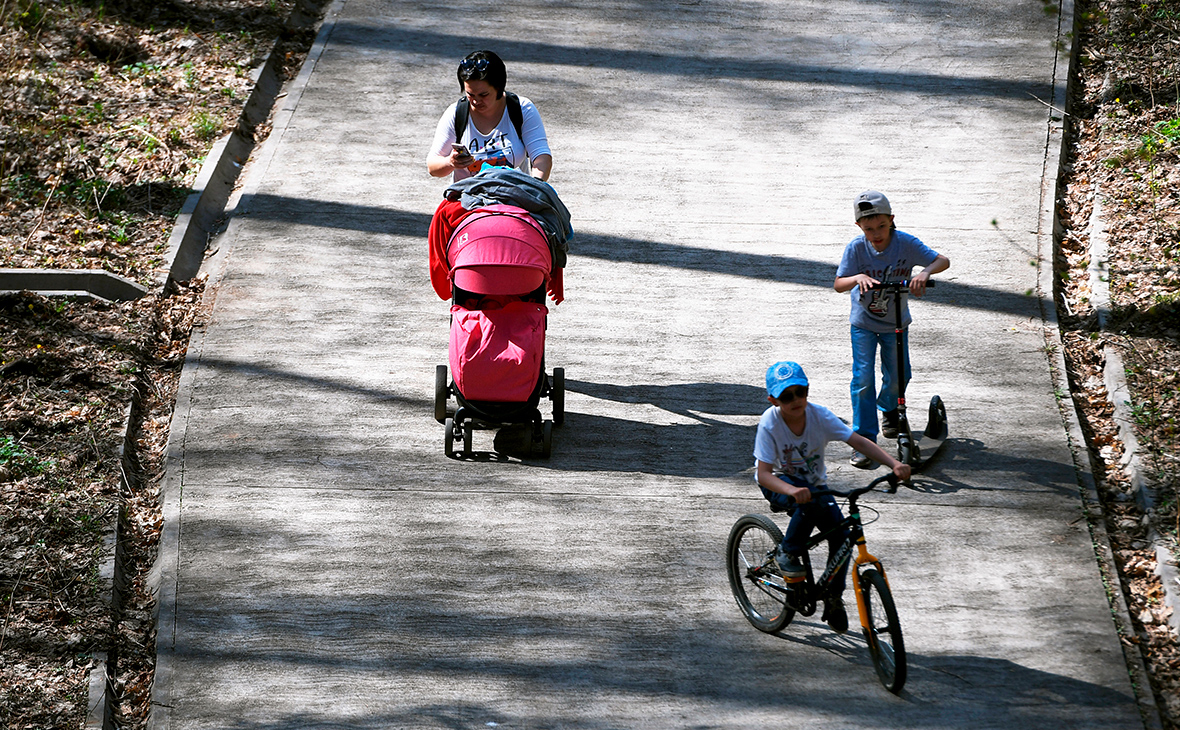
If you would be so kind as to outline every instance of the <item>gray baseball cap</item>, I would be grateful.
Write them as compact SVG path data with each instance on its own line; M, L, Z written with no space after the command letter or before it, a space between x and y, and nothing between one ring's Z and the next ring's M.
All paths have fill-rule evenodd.
M873 190L868 190L858 195L854 201L854 220L858 221L862 218L873 215L892 215L890 203L883 193Z

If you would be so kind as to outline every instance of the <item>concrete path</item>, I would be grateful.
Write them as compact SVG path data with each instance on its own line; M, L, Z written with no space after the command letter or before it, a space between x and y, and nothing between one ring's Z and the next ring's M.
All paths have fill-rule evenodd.
M214 246L207 325L194 337L174 425L161 565L160 649L153 728L1037 728L1133 728L1141 724L1088 534L1046 358L1037 289L1041 195L1054 96L1066 73L1057 63L1058 17L1025 0L973 2L547 2L445 3L339 0L272 136L251 166L241 213ZM813 616L772 637L750 628L730 597L722 554L729 527L742 514L766 509L751 480L751 451L766 365L787 357L805 364L815 400L849 417L847 299L830 288L843 246L854 234L849 200L867 186L889 194L901 225L951 257L954 265L928 300L915 304L913 404L943 395L953 436L915 490L868 500L880 513L867 538L890 572L910 654L911 677L901 698L880 688L859 635L835 636ZM447 361L448 307L428 287L425 230L445 183L427 176L423 160L438 117L457 93L453 70L463 54L487 46L508 60L509 86L540 106L557 160L552 181L575 218L565 303L551 311L547 360L568 373L567 420L549 461L493 458L491 433L477 433L478 461L447 460L432 409L434 365ZM847 448L830 450L833 484L862 484L870 475L846 466Z

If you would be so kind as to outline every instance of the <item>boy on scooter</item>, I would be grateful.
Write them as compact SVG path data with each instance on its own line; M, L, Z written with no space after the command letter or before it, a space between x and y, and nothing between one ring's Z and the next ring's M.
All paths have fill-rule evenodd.
M931 275L944 271L951 265L949 259L930 248L915 236L897 230L889 201L882 193L869 189L854 199L854 222L863 231L846 246L834 284L836 292L852 292L850 320L853 355L853 375L850 388L853 410L852 430L875 444L878 432L878 411L882 411L880 432L886 438L897 438L899 418L897 407L902 377L907 384L911 375L908 352L908 327L911 321L906 297L894 297L870 287L888 281L909 280L909 294L922 296ZM894 308L902 306L902 348L906 365L904 374L898 372ZM853 466L866 469L875 468L874 458L861 449L855 449L850 460ZM875 370L878 345L881 359L881 386L879 394L875 387ZM922 266L921 271L911 276L913 266Z
M812 500L811 489L826 489L825 447L829 441L840 440L890 466L900 480L909 480L912 468L894 459L873 442L857 434L826 407L808 403L808 380L800 365L785 360L772 365L766 372L766 385L770 406L761 416L755 440L756 480L773 509L788 508L792 503L797 505L775 555L778 570L787 580L803 578L807 573L800 557L813 530L831 528L843 520L843 515L834 498L829 494ZM822 617L835 632L842 633L848 629L848 620L842 597L847 569L847 565L835 577L834 594L826 598ZM829 540L829 560L845 538L845 534L833 534Z

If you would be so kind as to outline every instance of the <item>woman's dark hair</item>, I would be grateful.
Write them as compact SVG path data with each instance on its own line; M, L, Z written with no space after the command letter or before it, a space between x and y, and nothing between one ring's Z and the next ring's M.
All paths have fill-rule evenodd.
M502 97L506 84L506 69L504 63L494 52L487 50L481 50L472 53L465 57L458 66L457 75L461 91L465 81L484 80L497 91L497 99Z

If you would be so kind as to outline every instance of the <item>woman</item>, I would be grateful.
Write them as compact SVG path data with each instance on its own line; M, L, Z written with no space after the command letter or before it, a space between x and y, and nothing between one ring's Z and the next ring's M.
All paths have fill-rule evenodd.
M503 61L493 52L484 50L471 53L458 65L457 77L465 98L450 106L439 121L431 151L427 158L427 166L431 176L440 177L453 173L455 181L469 177L479 170L483 163L519 168L542 180L548 180L552 166L552 158L543 124L538 111L530 100L505 92L506 70ZM456 134L456 121L462 128Z

